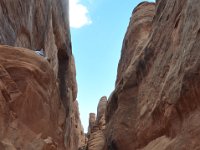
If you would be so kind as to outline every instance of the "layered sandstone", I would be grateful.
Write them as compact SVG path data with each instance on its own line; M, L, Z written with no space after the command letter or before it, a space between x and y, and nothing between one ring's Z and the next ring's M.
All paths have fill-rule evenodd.
M86 146L87 142L87 138L86 138L82 124L81 125L79 110L78 101L75 101L74 106L75 111L73 112L75 112L74 115L74 121L76 132L79 138L78 147L80 149Z
M62 117L61 113L64 113L64 109L60 103L60 101L57 82L55 77L53 71L47 61L30 50L22 48L17 48L6 46L0 46L0 105L1 103L0 112L0 132L0 149L4 150L9 149L30 149L28 150L36 149L40 150L47 149L64 149L64 135L63 126L65 121L65 117Z
M78 115L78 109L76 99L77 91L75 65L72 52L69 27L68 6L68 0L30 0L26 1L22 0L0 0L0 44L5 45L14 46L9 48L5 47L0 48L7 50L1 52L2 60L5 55L8 60L9 64L2 65L3 62L0 63L3 74L0 78L0 81L4 82L2 87L7 87L3 91L4 95L1 97L0 102L7 105L4 99L11 99L5 97L11 97L8 88L15 91L12 86L16 87L20 93L26 97L14 97L17 104L2 109L6 112L0 116L1 120L6 120L7 124L1 123L1 138L6 145L11 145L17 149L18 144L20 149L41 149L37 144L41 145L41 144L46 137L48 142L54 140L59 143L57 149L77 150L80 142L79 137L82 131L83 133ZM36 57L34 53L29 51L39 50L44 49L45 55L49 62L48 63L42 58ZM10 118L8 116L10 111L13 111L13 115L18 117L17 123L9 122ZM7 133L7 126L11 126L15 126L13 130L4 135L3 132ZM11 73L6 69L12 66ZM15 141L10 137L16 134ZM42 138L42 142L37 142L38 139ZM23 144L20 144L23 139L25 139ZM28 148L24 146L30 143ZM13 131L16 127L17 133ZM16 47L24 47L22 48L14 48ZM35 144L33 147L31 142ZM27 136L31 137L26 139ZM15 124L20 124L19 126ZM37 139L35 135L39 138Z
M129 25L127 29L127 31L124 38L122 47L121 56L118 66L116 84L121 80L125 72L130 64L133 57L135 58L136 57L140 54L142 48L145 44L148 39L149 34L152 26L152 21L155 14L155 4L151 3L145 3L145 2L140 4L133 10Z
M107 99L105 96L100 99L97 110L97 118L94 113L91 113L89 119L88 137L87 148L87 150L99 150L103 149L105 142L104 131L106 126L105 125L105 114L107 103Z
M144 2L137 6L134 10L131 19L123 44L121 57L118 68L118 73L116 83L116 87L109 99L106 115L106 130L105 135L106 139L105 150L171 150L190 150L199 149L200 145L199 141L200 137L199 121L200 113L199 109L200 103L200 55L199 51L200 25L200 1L180 0L173 0L169 1L163 0L157 0L156 4Z

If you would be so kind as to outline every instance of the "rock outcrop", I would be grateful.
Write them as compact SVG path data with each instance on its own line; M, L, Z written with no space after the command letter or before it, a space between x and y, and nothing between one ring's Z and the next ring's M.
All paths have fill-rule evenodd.
M116 85L120 82L125 72L129 66L133 57L135 58L140 54L141 50L145 44L148 39L149 34L152 27L152 21L155 14L155 4L153 3L146 3L144 2L139 5L133 10L129 25L123 41L121 56L118 66L117 74Z
M75 111L74 116L74 122L76 130L76 132L79 138L78 147L80 149L86 146L87 142L87 138L86 138L82 124L81 125L79 110L78 101L75 101L74 106L74 110L75 108L74 113Z
M156 4L145 2L138 5L134 10L131 19L123 44L121 57L118 68L118 72L115 89L109 99L106 114L106 132L105 130L106 143L103 150L189 150L200 149L200 120L199 122L200 113L199 109L200 105L200 55L199 50L200 46L199 42L200 36L200 1L183 0L157 0Z
M89 122L88 131L88 135L91 134L92 130L95 125L96 119L96 114L94 113L90 113L89 116Z
M11 47L1 46L0 56L1 74L0 78L1 86L1 94L0 103L2 104L0 117L1 123L0 146L5 149L8 147L19 149L37 150L42 149L51 149L44 146L44 142L58 144L55 149L59 149L77 150L80 142L79 137L82 131L76 99L77 91L75 65L72 53L69 25L68 8L68 0L17 0L13 1L9 0L0 0L0 45L8 45ZM48 62L41 57L30 51L40 50L43 49Z
M89 119L88 135L87 150L99 150L103 149L105 142L104 132L105 128L105 114L107 103L107 96L106 98L105 96L100 99L97 110L97 118L94 113L91 113Z
M41 57L37 56L33 51L27 49L21 48L16 48L8 46L0 46L0 117L0 149L4 150L12 148L13 149L30 149L28 150L36 149L41 150L50 148L53 149L64 149L64 142L63 144L64 137L62 125L63 125L65 121L65 117L62 118L60 113L64 113L64 108L60 105L60 101L57 83L56 79L54 75L53 71L47 61Z

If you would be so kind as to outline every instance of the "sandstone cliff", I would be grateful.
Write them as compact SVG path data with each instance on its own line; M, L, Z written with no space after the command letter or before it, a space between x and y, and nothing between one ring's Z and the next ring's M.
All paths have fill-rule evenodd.
M59 118L62 107L59 101L59 96L58 89L56 85L56 79L53 72L48 63L42 57L38 57L35 53L27 49L10 47L8 46L0 46L0 84L0 96L0 105L1 103L0 112L0 117L1 123L0 127L1 131L0 135L1 139L0 144L0 149L4 150L9 149L51 149L61 149L64 147L63 138L63 132L61 127L65 120L65 118ZM49 148L46 147L49 145Z
M0 100L1 106L0 121L1 119L0 131L0 145L2 150L10 147L14 149L26 149L30 150L50 149L45 147L44 143L53 143L53 149L60 149L77 150L80 142L79 137L82 131L76 99L77 89L75 76L76 76L74 60L72 52L69 27L68 12L68 0L30 0L26 1L22 0L0 0L0 45L8 45L11 47L1 46L0 55L1 74L0 78L1 96ZM30 51L44 49L48 62L42 57Z
M107 96L106 98L105 96L100 99L97 110L97 118L94 113L91 113L89 119L88 135L87 150L99 150L103 149L105 142L104 132L105 128L105 114L107 103Z
M119 61L118 72L115 89L109 98L106 115L106 132L105 130L106 143L104 147L105 150L187 150L200 149L200 120L199 122L200 114L199 108L200 106L200 55L199 51L200 25L200 1L182 0L157 0L156 4L144 2L140 4L134 9L128 29L123 43L120 62Z

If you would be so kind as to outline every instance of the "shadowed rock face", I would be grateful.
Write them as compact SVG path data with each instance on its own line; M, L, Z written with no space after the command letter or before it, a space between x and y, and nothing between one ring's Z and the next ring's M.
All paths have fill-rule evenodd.
M74 104L74 113L75 111L74 116L74 121L76 132L77 136L78 134L79 139L78 144L78 148L80 149L86 146L87 139L85 135L83 127L81 123L80 118L79 110L78 101L75 101Z
M199 109L200 103L200 55L199 51L200 27L200 1L180 0L173 0L169 1L163 0L158 0L154 10L154 4L145 2L139 5L134 11L123 44L121 58L119 63L116 87L109 99L106 115L106 130L105 135L106 139L105 150L136 150L188 150L199 149L200 145L199 141L200 137L200 120L199 122L200 113Z
M77 150L80 142L79 136L81 132L83 132L81 127L76 99L77 92L76 79L76 75L74 59L72 53L69 27L68 12L68 0L30 0L26 1L22 0L0 0L0 44L5 45L14 46L7 48L2 47L1 49L5 49L7 50L0 53L1 57L6 56L9 62L2 65L3 62L0 63L3 74L0 78L0 81L4 82L2 87L7 87L12 89L13 84L20 93L25 95L16 100L17 104L5 108L6 116L2 115L0 117L3 120L8 120L7 124L1 124L1 137L5 138L4 132L6 132L6 125L11 126L13 122L9 122L9 118L4 118L11 112L18 117L17 122L21 125L16 127L17 133L12 130L1 143L8 146L10 145L16 148L20 144L19 148L26 149L39 149L41 148L36 146L42 142L36 143L41 137L42 141L46 138L48 143L51 139L59 144L58 149ZM46 64L42 62L44 58L37 56L37 58L33 52L28 52L31 50L33 51L37 49L44 49L45 55L50 63ZM0 101L5 105L4 99L10 99L10 92L5 92L8 88L4 88L2 93L5 93L0 97ZM30 134L31 140L35 145L26 147L26 140L24 140L24 145L19 142L26 138ZM6 65L12 65L11 73L6 69L10 66ZM14 135L16 134L15 139L10 139L10 135ZM43 63L42 72L40 67ZM18 49L13 47L23 47ZM18 55L14 55L16 50ZM53 97L50 92L54 92ZM27 64L26 60L31 61ZM6 75L5 80L4 78L4 72ZM28 137L27 142L31 141ZM26 50L28 54L25 56ZM15 63L16 59L19 63ZM28 112L36 112L32 114ZM47 134L50 138L48 140Z

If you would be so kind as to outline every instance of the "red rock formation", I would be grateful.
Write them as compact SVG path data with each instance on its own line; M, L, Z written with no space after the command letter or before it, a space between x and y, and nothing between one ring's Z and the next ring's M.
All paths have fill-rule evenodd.
M41 149L36 145L42 143L39 141L37 144L37 140L47 138L47 141L55 140L60 143L58 149L64 149L64 147L70 150L77 150L79 143L79 136L82 129L76 127L80 122L78 115L78 109L75 102L77 93L76 80L76 76L74 60L72 53L69 27L68 12L68 0L43 0L27 1L17 0L13 1L9 0L0 0L0 44L14 46L12 47L6 48L9 62L12 66L13 70L21 70L16 75L13 71L11 74L4 68L8 68L7 64L2 65L3 62L0 63L3 74L0 78L0 81L5 80L4 86L11 88L11 92L16 89L21 93L25 95L24 99L16 100L18 101L17 105L11 106L17 111L13 111L13 116L22 116L19 120L20 127L16 127L19 131L14 138L20 137L20 140L26 139L26 138L30 133L31 140L35 145L25 148L26 142L21 145L19 144L20 142L8 138L1 142L6 144L8 146L15 147L19 145L23 149ZM29 52L27 59L24 51L36 50L37 49L44 49L45 55L49 60L49 64L45 64L43 60L36 57L34 53ZM11 126L10 121L6 124L2 123L1 127L2 131L1 137L5 138L3 134L5 131L6 125ZM9 97L10 93L6 94L4 89L3 91L4 95L1 97L0 102L4 103L3 101ZM4 108L6 113L13 110L9 107ZM1 120L10 119L1 114L1 116ZM13 47L18 47L29 48L27 49L17 49ZM14 61L20 59L19 66ZM31 97L26 104L21 101L27 101L28 97ZM44 72L44 68L48 70L52 70L54 71ZM10 131L9 135L13 135L16 133ZM39 70L42 64L43 73ZM50 92L54 92L55 95L51 96ZM26 67L26 61L30 62ZM38 133L38 139L34 136ZM6 80L4 78L4 72L6 75ZM30 66L34 68L35 69L27 68ZM24 79L28 78L28 83ZM16 84L21 81L21 85ZM27 87L29 91L24 91ZM32 114L30 114L34 111L38 112ZM36 63L31 66L30 63ZM51 138L46 137L46 135L50 136ZM19 90L19 86L23 87ZM28 130L23 132L21 130ZM30 141L28 137L27 142ZM15 53L20 55L14 55ZM30 75L31 72L34 75ZM39 132L42 132L41 136ZM21 55L23 56L20 60ZM7 54L2 54L3 56ZM56 137L58 135L61 137Z
M88 131L88 135L91 134L92 130L95 125L96 119L96 114L94 113L90 113L89 116L89 122Z
M78 147L79 148L85 147L87 143L87 139L85 135L83 127L81 123L80 118L78 103L79 102L75 101L74 106L74 113L75 111L74 116L74 121L76 132L79 138Z
M105 142L104 132L105 126L105 114L107 103L107 99L105 96L100 99L97 110L97 118L95 118L95 114L93 113L90 114L89 122L88 135L87 150L99 150L103 149Z
M154 17L154 4L145 2L139 5L134 11L123 45L122 53L118 69L118 74L116 83L116 87L109 100L106 115L106 139L105 150L169 150L189 150L200 149L200 120L199 122L200 113L199 109L200 103L200 70L200 55L199 50L200 26L199 22L200 16L200 1L180 0L172 0L170 1L162 0L157 1Z
M16 149L45 149L46 146L51 147L51 149L64 149L64 145L63 140L64 140L63 133L64 132L62 126L65 121L65 117L61 117L61 113L64 113L64 108L60 105L58 89L57 83L53 71L47 61L33 52L27 49L21 48L15 48L7 46L0 46L0 117L0 148L2 150L11 148Z
M100 130L106 129L105 128L105 113L107 105L107 98L108 97L104 96L100 99L97 109L97 113L96 124L98 124Z
M127 69L130 64L133 57L137 57L140 53L142 48L147 40L152 26L152 20L155 13L155 5L152 3L142 3L139 5L133 10L129 25L124 39L123 42L121 56L118 67L118 70L116 84L121 80L124 73Z

